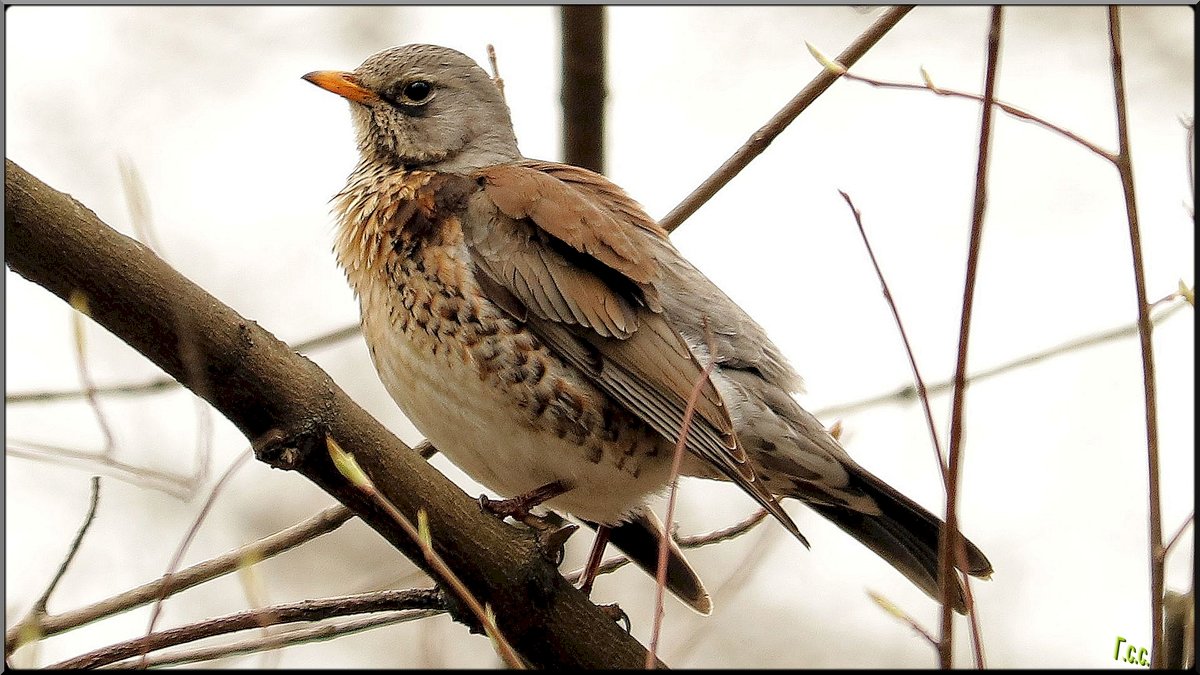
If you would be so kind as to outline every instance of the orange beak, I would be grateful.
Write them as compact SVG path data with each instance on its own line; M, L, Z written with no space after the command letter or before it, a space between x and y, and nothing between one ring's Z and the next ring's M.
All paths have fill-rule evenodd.
M316 71L306 74L302 78L321 88L360 104L372 104L377 103L381 100L377 94L361 85L354 73L339 71Z

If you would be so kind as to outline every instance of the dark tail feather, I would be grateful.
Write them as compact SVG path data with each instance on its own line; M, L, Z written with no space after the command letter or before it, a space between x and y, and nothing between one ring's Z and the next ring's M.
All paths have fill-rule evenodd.
M854 467L860 488L875 500L881 511L881 515L870 515L844 508L809 503L808 505L879 555L934 599L940 600L938 577L938 550L942 520L860 467ZM967 567L964 571L973 576L987 578L993 573L991 564L979 548L964 538ZM955 611L965 613L964 591L956 575L954 581L958 587L953 596Z
M609 542L628 556L632 562L652 576L656 576L660 542L664 535L661 521L650 511L634 514L629 521L612 527ZM700 579L673 539L668 538L668 558L666 586L675 596L700 614L707 615L713 610L711 600ZM584 520L585 524L595 529L597 524Z

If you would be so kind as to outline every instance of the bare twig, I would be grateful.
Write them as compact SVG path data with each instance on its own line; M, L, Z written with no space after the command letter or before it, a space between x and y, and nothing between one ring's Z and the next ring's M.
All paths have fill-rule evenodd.
M353 517L352 511L339 503L304 521L257 541L214 558L189 567L179 572L106 599L86 607L46 617L41 622L42 637L49 637L105 617L117 614L154 601L161 597L170 596L241 568L249 561L260 562L336 529ZM7 630L5 637L5 650L10 653L22 644L19 625Z
M411 609L443 608L439 593L435 590L422 589L418 590L393 590L359 595L310 600L245 611L151 634L105 647L55 664L51 669L94 668L161 649L216 636L260 627L265 623L274 624L303 621L308 622L319 621L334 617L372 612Z
M125 195L131 223L136 237L147 245L161 257L166 258L161 243L158 239L151 215L150 202L147 191L134 162L126 157L118 157L118 170Z
M1187 516L1187 517L1168 541L1162 551L1162 559L1165 563L1165 559L1172 549L1177 545L1187 528L1193 524L1194 520L1194 511Z
M498 62L494 45L490 44L485 45L492 74L492 80L499 91L502 99L504 99L504 81L500 75L498 67Z
M991 100L993 105L1014 118L1040 126L1071 140L1098 155L1110 161L1114 159L1113 154L1079 135L1010 104L997 100ZM938 95L953 98L963 98L983 102L981 95L938 87L926 76L924 84L917 84L886 81L845 72L841 75L847 80L861 82L877 88L908 90L929 91Z
M176 388L181 385L177 380L167 377L160 377L145 382L95 387L94 393L101 396L112 395L145 395ZM294 344L293 349L298 352L306 352L330 346L360 334L360 326L356 323ZM85 392L80 390L67 390L65 391L43 391L6 394L5 403L9 405L79 399L86 396Z
M84 469L104 474L127 483L160 491L181 499L188 499L196 488L192 478L126 463L119 460L94 453L80 451L59 446L22 440L9 440L6 445L6 454L13 457L77 467L81 464Z
M826 69L820 73L770 120L756 132L720 167L668 214L659 220L659 224L669 232L674 230L713 196L756 157L802 112L838 79L839 75ZM886 13L849 45L838 57L839 61L848 66L856 62L911 10L911 6L890 7Z
M239 455L230 465L214 486L204 504L177 549L169 565L164 577L168 579L175 573L181 563L182 559L219 494L232 475L254 455L248 450ZM167 597L167 585L164 584L162 593L153 605L147 631L147 636L153 633L154 628L161 613L161 608ZM143 656L147 653L142 651Z
M1188 184L1191 190L1192 204L1188 206L1189 216L1194 218L1195 194L1195 163L1194 159L1195 145L1195 122L1194 117L1189 116L1181 120L1186 132L1185 138L1186 166L1188 177Z
M767 510L759 508L754 514L744 520L729 527L704 534L687 537L676 536L675 540L682 549L689 549L719 543L739 537L748 532L762 522L768 515Z
M672 534L677 544L683 549L693 549L724 542L741 536L749 532L764 520L767 515L765 510L761 509L748 518L727 528L689 537L680 537ZM617 571L631 562L628 558L621 556L615 556L603 562L597 570L597 576ZM580 569L565 575L565 578L573 584L577 583L582 576L584 570Z
M1115 161L1120 177L1125 199L1137 300L1138 320L1143 374L1149 496L1149 519L1150 597L1152 626L1151 668L1161 668L1163 661L1163 613L1164 571L1159 474L1160 470L1158 444L1156 383L1151 335L1153 328L1147 294L1130 145L1121 41L1119 9L1110 5L1108 15L1112 71L1117 123L1118 149Z
M375 485L350 454L345 452L332 436L326 436L326 443L331 458L340 473L393 519L419 546L427 563L438 578L474 615L491 639L496 651L508 667L516 669L525 669L526 665L497 627L493 613L479 601L433 548L432 539L423 510L418 512L418 526L414 525L389 499L376 489Z
M965 544L958 527L957 506L963 444L967 357L979 255L987 196L987 178L992 132L992 113L1000 44L1003 9L996 5L992 8L988 39L984 92L980 127L971 230L967 261L957 355L949 439L948 478L946 485L946 518L939 544L939 577L942 606L939 657L941 668L952 668L953 624L953 599L959 576L953 563L956 559L965 570ZM970 620L977 668L985 667L969 579L964 580L966 609Z
M908 337L894 300L865 231L860 212L855 206L849 195L843 191L838 190L851 211L870 259L881 285L882 293L893 315L913 373L917 396L923 408L943 486L947 485L948 479L944 456L932 412L928 392L920 372Z
M147 658L146 667L155 667L200 662L282 648L294 645L327 640L379 627L417 620L441 614L444 610L405 610L396 612L385 612L358 619L298 629L266 637L260 637L217 646L177 651ZM130 659L111 664L104 667L126 669L137 665L138 660Z
M100 480L99 476L92 476L91 481L91 496L88 511L83 522L70 546L66 555L52 580L42 595L35 603L33 607L34 613L41 615L46 613L47 605L49 598L61 580L77 553L87 532L94 520L97 510L100 491Z
M908 624L911 628L921 636L936 650L939 646L938 642L927 629L922 626L910 615L897 605L877 592L868 590L867 593L880 607L893 616Z
M708 362L694 383L685 406L679 435L674 450L671 469L671 481L665 521L667 525L660 543L656 576L656 590L654 619L650 643L645 664L646 669L654 668L663 618L667 570L670 548L667 538L673 523L678 489L678 480L686 445L687 436L690 431L697 401L705 384L710 382L710 376L717 361L717 353L707 317L703 317L702 321L708 344Z
M92 379L87 363L87 352L86 329L81 317L89 314L87 297L82 291L74 291L70 298L70 304L76 311L71 314L72 328L76 352L76 363L80 381L83 388L82 392L94 414L104 439L104 446L100 454L105 458L112 459L115 451L115 442L113 434L97 398L97 389Z
M967 379L968 384L976 384L1021 368L1037 364L1045 360L1124 338L1138 335L1138 323L1134 322L1095 334L1086 336L1044 349L971 374ZM916 388L912 385L905 385L890 392L851 402L830 406L813 412L819 417L823 418L849 414L889 403L905 403L916 399ZM1152 321L1158 325L1188 306L1185 301L1176 303L1152 316ZM940 395L953 389L953 378L928 385L927 392L931 395ZM1163 301L1175 301L1183 296L1175 292Z
M769 528L760 531L760 535L752 542L724 579L712 588L710 595L714 605L720 604L726 596L746 586L761 567L757 562L763 560L768 550L781 539L774 535L780 530ZM717 622L705 622L691 632L686 641L678 645L675 651L676 655L689 655L694 653L697 647L707 635L716 629ZM750 532L748 527L743 533Z

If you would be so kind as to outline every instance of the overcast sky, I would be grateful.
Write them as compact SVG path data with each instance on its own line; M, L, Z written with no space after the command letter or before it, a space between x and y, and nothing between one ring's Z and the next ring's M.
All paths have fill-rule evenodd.
M444 43L482 61L494 43L522 151L533 158L559 158L557 8L14 7L5 12L5 154L45 182L76 197L122 233L133 233L118 162L132 164L144 184L162 257L219 299L292 344L356 322L358 308L332 258L329 204L356 161L346 103L299 79L313 69L351 69L380 48L412 42ZM861 212L926 379L939 382L954 372L980 110L976 103L841 81L822 97L757 160L673 236L679 249L763 325L807 380L801 402L813 411L895 390L912 380L897 331L839 189L850 192ZM1115 636L1149 646L1145 427L1137 340L1125 338L1006 373L968 390L962 508L963 528L995 564L994 580L974 584L991 667L1111 667ZM660 218L819 72L805 41L834 56L882 12L838 7L622 7L609 10L608 175ZM1128 234L1117 173L1096 155L1039 127L998 116L970 357L971 371L981 371L1061 343L1131 323L1136 316ZM809 552L770 522L742 539L690 554L709 587L716 592L714 615L701 618L669 599L662 655L671 666L925 667L936 663L929 646L867 598L868 588L890 598L931 629L939 608L876 556L800 505L788 506L814 547ZM1151 299L1194 282L1194 230L1183 118L1193 115L1195 50L1191 9L1122 9L1136 179ZM1109 148L1116 144L1104 9L1035 7L1007 9L997 96ZM160 576L200 505L106 477L99 518L50 607L59 613ZM87 508L89 471L9 457L5 463L6 614L10 623L41 593ZM981 92L988 9L917 8L852 70L865 76L920 83L922 66L938 86ZM410 566L364 526L357 523L258 568L257 591L266 603L350 593L397 582ZM1194 314L1186 308L1156 329L1164 525L1169 535L1194 510ZM279 666L487 666L497 663L488 642L442 618L283 651ZM304 480L251 462L227 486L185 561L197 562L301 520L332 501ZM78 387L69 308L6 269L6 392ZM841 414L845 446L866 467L936 512L944 505L920 406L904 402ZM122 460L157 469L189 471L199 418L190 393L104 401ZM86 405L6 406L6 440L99 450L104 440ZM360 339L308 354L360 403L410 443L420 438L383 392ZM692 534L725 527L753 511L753 502L730 487L686 481L680 529ZM45 664L144 631L148 613L140 610L47 642L21 664ZM90 371L99 385L149 379L157 369L103 330L88 325ZM245 609L247 593L233 577L168 601L163 626ZM636 570L600 579L594 598L622 604L641 640L650 633L653 580ZM217 414L212 435L214 474L246 448L246 440ZM1185 589L1191 577L1191 535L1170 560L1169 585ZM591 541L579 534L564 569L579 567ZM434 460L473 496L483 491L441 458ZM950 397L932 401L944 437ZM247 667L265 663L257 656L222 663ZM958 663L967 663L967 641L958 640Z

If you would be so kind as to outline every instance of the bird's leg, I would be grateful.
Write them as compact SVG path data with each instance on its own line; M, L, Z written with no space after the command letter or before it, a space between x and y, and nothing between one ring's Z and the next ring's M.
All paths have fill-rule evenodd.
M609 526L601 524L596 528L596 535L587 564L584 569L579 590L589 597L600 567L609 538L610 530Z
M509 517L523 521L530 516L530 510L535 507L566 492L570 489L570 485L563 480L557 480L510 499L498 500L492 500L481 494L479 501L481 508L502 519Z

